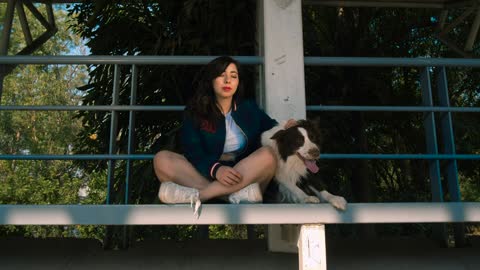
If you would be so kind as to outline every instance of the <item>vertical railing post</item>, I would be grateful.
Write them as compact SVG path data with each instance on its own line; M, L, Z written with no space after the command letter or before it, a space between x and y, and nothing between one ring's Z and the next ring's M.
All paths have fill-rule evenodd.
M127 153L129 156L135 153L135 148L135 112L130 109L129 114L128 138ZM138 74L138 69L136 65L132 65L131 70L131 83L130 104L131 106L136 105L137 88ZM126 168L125 190L124 205L129 204L129 197L130 181L132 178L132 170L133 162L131 159L127 159ZM123 231L123 248L127 248L129 245L128 226L124 226Z
M118 120L118 111L114 110L111 110L110 134L109 149L109 154L112 155L116 152L116 143ZM120 69L119 65L115 64L114 67L113 90L112 97L112 101L111 105L114 106L118 105L119 101ZM108 162L107 190L106 199L106 204L111 204L111 190L112 184L114 180L114 174L115 160L110 159Z
M440 126L442 134L442 141L445 154L456 154L453 127L453 122L451 112L440 112ZM457 160L448 160L447 163L446 179L448 184L448 191L450 196L450 200L454 202L461 202L461 195L459 186ZM437 78L437 92L439 100L439 105L445 107L450 107L450 104L448 90L448 84L445 67L440 67ZM459 247L465 245L465 238L464 231L465 233L464 223L454 224L455 245Z
M435 120L434 111L425 112L423 121L424 125L426 139L427 154L431 154L438 155L438 149ZM443 202L443 194L441 182L440 164L438 159L428 160L429 174L432 192L432 202ZM432 107L434 106L432 94L430 75L430 67L424 67L420 76L420 81L422 93L422 105ZM439 224L433 226L435 237L437 237L441 244L445 246L447 245L446 232L445 224Z
M111 109L110 135L109 148L109 155L113 155L116 151L116 143L118 120L118 111ZM112 97L112 101L111 105L114 106L119 104L120 77L120 67L117 63L114 67L113 88ZM111 189L114 182L115 166L115 160L110 159L108 162L107 187L106 204L111 204ZM108 249L111 248L111 242L113 234L112 226L107 226L104 239L104 248Z
M130 155L135 152L135 127L136 123L135 112L130 110L129 113L128 141L127 154ZM131 85L130 104L131 106L136 105L137 88L138 74L138 69L136 65L132 65L131 70ZM126 181L125 196L124 200L125 204L129 204L129 190L130 180L132 177L132 169L133 161L129 159L127 160L126 175Z
M114 110L111 110L110 127L110 140L108 150L108 155L113 155L116 151L117 132L118 120L118 111ZM107 187L107 194L106 205L111 203L112 190L112 185L115 179L115 160L109 159L108 162ZM119 96L120 88L120 69L119 65L115 65L113 73L113 83L112 102L112 106L118 105ZM104 248L111 249L111 242L113 234L112 226L107 226L104 239Z

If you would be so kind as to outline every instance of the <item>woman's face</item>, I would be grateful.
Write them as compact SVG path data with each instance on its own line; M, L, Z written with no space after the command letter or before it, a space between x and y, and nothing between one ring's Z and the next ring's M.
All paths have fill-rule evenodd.
M227 67L224 72L217 77L213 81L213 86L215 95L217 100L223 99L227 99L232 98L237 90L239 83L239 76L237 68L235 64L231 62Z

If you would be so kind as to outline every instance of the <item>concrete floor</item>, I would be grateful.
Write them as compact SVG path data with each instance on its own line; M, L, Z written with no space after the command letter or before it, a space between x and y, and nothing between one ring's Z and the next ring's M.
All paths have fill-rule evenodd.
M62 269L89 269L116 270L127 269L131 270L140 269L193 269L197 270L210 269L246 269L250 270L263 269L298 269L298 254L273 253L266 251L266 242L262 240L202 240L182 242L168 241L148 241L137 243L126 250L105 251L97 241L80 239L0 239L0 269L4 270L13 269L47 269L51 270ZM328 239L327 244L327 262L329 270L360 270L364 269L373 270L421 269L450 270L480 270L480 243L474 243L472 247L456 249L452 248L440 248L431 242L405 239L365 241L357 240L336 240Z

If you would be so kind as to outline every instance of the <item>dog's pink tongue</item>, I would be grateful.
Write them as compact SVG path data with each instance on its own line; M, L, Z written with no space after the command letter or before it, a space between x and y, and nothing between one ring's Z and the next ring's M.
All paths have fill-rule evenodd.
M318 166L316 164L315 160L305 160L305 164L308 170L313 173L317 173L319 170Z

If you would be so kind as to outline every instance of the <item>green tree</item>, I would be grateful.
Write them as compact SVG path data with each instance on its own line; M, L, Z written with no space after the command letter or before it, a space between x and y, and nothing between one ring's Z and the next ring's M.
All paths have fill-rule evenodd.
M330 8L311 6L303 9L304 29L308 34L304 35L305 55L312 56L411 57L459 57L435 38L439 11L426 9L376 8ZM418 85L421 68L406 68L306 67L307 104L340 105L417 106L422 104L421 90ZM347 112L335 113L323 112L308 114L312 116L320 116L326 137L324 151L328 153L426 153L422 113L390 113ZM331 190L339 189L339 193L346 194L350 201L370 202L383 201L431 201L431 195L427 161L398 160L362 161L331 160L322 162L326 179L332 179ZM450 102L452 106L479 106L479 82L478 69L448 69ZM453 114L457 153L477 154L480 146L478 141L479 119L473 114ZM477 187L473 193L478 193L478 182L474 185L471 180L479 171L478 162L459 162L461 186L465 201L471 199L472 187ZM411 226L405 226L404 233L411 232ZM448 201L447 185L444 184L445 197ZM457 29L456 33L464 33L463 29ZM456 17L449 17L448 22L452 21ZM437 115L437 125L441 122ZM462 34L454 37L459 40ZM478 47L474 54L479 54ZM434 68L433 75L438 72Z
M0 204L74 204L81 203L78 193L81 187L98 188L99 183L105 182L105 176L102 172L86 174L71 161L60 161L56 160L42 161L0 160ZM83 128L80 119L74 118L74 112L58 111L1 111L0 116L0 153L21 155L38 154L72 154L76 134ZM85 83L87 74L85 66L48 65L19 65L5 78L2 105L78 105L81 101L81 97L75 87ZM66 12L60 9L55 11L56 24L59 29L58 33L37 51L35 55L67 55L73 47L81 47L81 39L68 30L70 22ZM0 233L41 237L82 235L98 238L98 234L89 234L88 229L68 227L48 226L8 226L0 228ZM9 55L12 55L25 46L23 35L18 20L13 25ZM43 29L30 13L27 13L33 37L40 34ZM98 203L104 200L104 193L95 190L85 200L90 203ZM6 4L1 4L0 13L4 14Z

